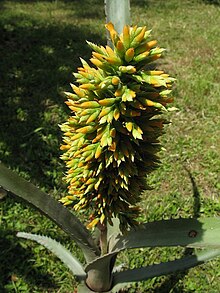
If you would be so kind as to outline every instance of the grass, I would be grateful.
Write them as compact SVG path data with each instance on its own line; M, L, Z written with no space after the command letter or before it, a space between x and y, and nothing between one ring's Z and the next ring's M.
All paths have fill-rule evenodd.
M66 192L62 181L63 165L59 158L59 145L61 141L61 135L58 124L64 121L68 114L61 91L69 89L69 82L74 81L71 74L79 64L79 57L89 58L90 52L84 40L105 44L104 15L103 1L93 0L73 1L20 1L0 1L0 32L1 38L0 49L1 67L0 94L0 160L43 189L57 197ZM219 23L220 19L220 8L218 1L136 0L131 2L132 22L153 28L153 35L167 51L166 56L158 66L177 78L175 93L175 106L178 110L170 114L171 125L167 127L167 132L162 140L165 150L161 153L162 163L160 169L150 176L149 180L154 189L144 194L142 204L143 210L142 219L148 221L171 218L220 215L219 195L220 191L220 157L220 125L218 116L220 111L220 79L219 75L220 63ZM2 199L0 205L0 292L74 292L75 281L68 270L50 253L40 246L31 242L17 239L15 235L17 231L40 233L51 236L64 244L80 257L80 252L64 233L36 211L8 196ZM157 278L134 286L127 291L131 292L219 292L220 264L218 259L207 264L176 275ZM132 267L177 258L188 251L173 249L140 250L121 255L121 260Z

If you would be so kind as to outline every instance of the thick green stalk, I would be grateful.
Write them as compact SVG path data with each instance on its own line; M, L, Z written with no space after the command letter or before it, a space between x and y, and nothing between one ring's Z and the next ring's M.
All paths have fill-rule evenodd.
M108 253L108 246L107 231L107 225L105 224L104 223L100 229L100 241L101 255L104 255Z
M129 25L130 23L130 0L105 0L105 5L106 19L106 23L111 22L113 23L115 28L118 33L121 33L123 30L124 25Z

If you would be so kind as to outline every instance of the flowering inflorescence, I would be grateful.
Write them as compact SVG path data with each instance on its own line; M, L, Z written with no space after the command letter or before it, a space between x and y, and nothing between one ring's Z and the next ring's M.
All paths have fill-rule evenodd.
M121 229L125 229L129 225L134 225L140 209L135 205L140 201L141 192L148 187L146 181L146 175L156 168L159 162L157 153L160 149L159 138L163 132L163 127L166 122L160 115L166 108L167 103L173 102L169 96L173 79L162 71L147 69L148 64L160 58L164 49L157 47L155 40L149 40L150 32L146 27L125 26L120 36L115 30L113 24L109 23L106 26L110 34L113 48L100 46L87 42L93 50L90 66L85 60L81 59L82 65L74 75L78 85L71 84L74 93L65 93L68 98L67 103L72 112L67 122L60 126L64 133L63 144L60 148L64 151L62 158L65 162L68 169L65 179L69 186L69 194L60 200L66 205L73 205L75 210L88 209L92 210L88 227L93 227L99 224L106 224L107 220L111 225L113 217L119 217Z

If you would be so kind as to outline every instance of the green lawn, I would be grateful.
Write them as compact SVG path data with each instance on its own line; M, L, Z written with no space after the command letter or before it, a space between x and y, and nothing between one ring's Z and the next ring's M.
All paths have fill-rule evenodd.
M19 172L22 176L58 198L65 193L65 187L62 181L64 166L59 157L60 153L61 133L58 126L69 114L62 95L62 90L69 90L69 83L73 81L72 72L77 70L80 55L85 59L90 58L90 51L84 40L105 44L106 38L104 25L105 21L103 1L93 0L8 1L0 0L0 72L0 160L6 165ZM178 110L169 114L172 124L167 127L167 132L163 138L164 149L161 153L162 163L160 168L148 179L154 189L143 194L143 206L142 220L153 221L153 220L183 217L220 215L220 124L219 120L220 104L220 45L219 38L220 8L219 1L185 0L131 0L132 23L146 26L153 29L152 34L167 51L158 68L164 69L178 79L174 89L175 101L174 105ZM44 248L34 243L16 238L16 231L33 232L51 236L64 244L81 258L80 252L63 232L48 220L32 209L9 196L0 200L0 292L54 292L67 293L74 292L75 282L68 269L54 256ZM220 292L220 260L218 259L207 264L176 275L157 278L132 287L127 292L173 292ZM121 254L121 260L128 266L140 266L178 258L189 251L179 249L153 249L133 251L128 254Z

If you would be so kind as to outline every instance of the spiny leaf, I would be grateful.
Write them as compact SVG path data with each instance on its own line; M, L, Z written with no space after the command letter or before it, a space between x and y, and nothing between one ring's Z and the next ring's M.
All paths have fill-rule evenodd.
M71 270L74 275L75 276L80 279L85 279L86 275L82 265L79 260L74 257L65 247L58 242L53 239L50 238L50 237L33 234L29 233L19 232L17 234L18 237L24 238L35 241L49 249L52 252Z
M33 185L29 182L19 176L14 172L5 167L1 162L0 164L0 185L6 190L11 192L15 195L21 198L36 208L43 213L52 220L74 239L84 253L86 260L89 261L93 260L99 254L99 250L95 244L90 234L83 224L79 221L77 217L56 200Z

